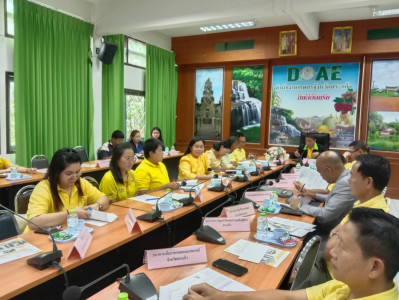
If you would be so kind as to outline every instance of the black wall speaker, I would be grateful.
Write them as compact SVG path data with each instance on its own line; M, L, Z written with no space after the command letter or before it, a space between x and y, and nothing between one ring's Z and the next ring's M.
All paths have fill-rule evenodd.
M117 50L117 46L114 44L110 42L106 41L104 41L101 46L98 56L98 59L104 63L107 64L111 64Z

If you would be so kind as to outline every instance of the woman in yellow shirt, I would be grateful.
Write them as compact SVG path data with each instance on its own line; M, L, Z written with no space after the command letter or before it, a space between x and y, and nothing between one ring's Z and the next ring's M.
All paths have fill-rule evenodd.
M231 145L228 141L221 141L213 145L212 149L211 149L205 152L208 156L208 161L210 166L213 170L218 171L228 169L233 167L233 165L229 163L226 162L225 157L226 154L229 153Z
M68 148L64 148L55 152L50 164L45 178L36 186L31 195L26 216L41 227L51 227L66 223L69 208L74 209L80 219L85 219L89 217L90 213L87 209L91 207L98 210L107 209L109 202L108 198L85 179L81 178L81 159L78 153L74 149ZM29 224L29 229L36 229L34 225Z
M132 168L134 164L137 159L134 154L134 151L129 143L123 143L118 145L114 148L112 157L110 163L110 169L103 177L100 184L100 190L108 196L109 200L113 201L117 201L124 200L135 195L136 191L136 187L135 183L134 172Z
M0 157L0 174L5 173L9 173L11 170L11 166L12 166L11 162L5 159ZM18 172L25 173L36 173L37 171L37 169L18 166L16 164L16 169Z
M204 150L205 143L203 139L199 137L194 137L190 142L184 156L180 159L179 168L179 179L190 179L188 180L197 179L210 179L212 175L210 172L210 166L208 161L208 157Z

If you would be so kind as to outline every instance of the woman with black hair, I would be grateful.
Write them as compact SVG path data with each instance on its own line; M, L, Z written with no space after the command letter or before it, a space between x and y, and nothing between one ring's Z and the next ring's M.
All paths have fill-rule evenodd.
M66 222L70 209L74 209L79 218L84 219L89 217L90 213L87 209L91 207L98 210L103 210L108 207L109 201L107 197L86 180L81 177L81 159L78 153L74 149L68 148L64 148L55 152L48 169L45 179L39 182L31 194L27 212L27 217L41 227L50 227L60 225ZM36 229L35 226L29 223L29 229Z
M133 130L130 135L130 140L128 141L131 146L133 149L134 153L143 154L143 144L141 140L140 131L138 130Z
M210 166L208 161L208 157L204 150L205 143L203 139L199 137L194 137L190 142L184 155L180 160L179 167L179 179L190 179L188 180L197 179L210 179L212 175L210 172Z
M113 201L117 201L124 200L135 195L136 191L136 188L134 176L134 172L132 168L134 164L137 159L134 154L134 151L129 143L124 143L117 145L114 149L113 154L110 163L110 170L104 174L100 184L100 190L108 196L109 200Z
M221 141L213 145L212 149L211 149L205 152L208 156L208 160L210 167L214 170L218 171L232 168L234 166L233 165L227 162L226 163L225 157L229 152L230 151L231 143L227 141Z
M151 130L151 138L154 138L160 140L162 144L162 151L165 151L165 147L164 142L162 137L162 133L160 128L158 127L153 127Z

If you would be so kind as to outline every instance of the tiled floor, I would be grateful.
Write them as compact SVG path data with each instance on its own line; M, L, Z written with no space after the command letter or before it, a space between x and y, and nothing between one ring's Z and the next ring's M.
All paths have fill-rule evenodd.
M399 200L391 199L390 208L390 213L398 218L399 218ZM398 273L395 278L394 280L399 288L399 273Z

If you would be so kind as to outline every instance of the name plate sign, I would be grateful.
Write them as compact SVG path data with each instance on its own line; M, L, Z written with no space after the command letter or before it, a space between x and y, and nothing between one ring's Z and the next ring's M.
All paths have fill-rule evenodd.
M253 204L249 202L249 203L226 207L224 207L220 215L220 217L226 217L231 218L245 216L254 215L255 213L254 209Z
M213 228L217 231L223 232L224 231L250 231L250 222L248 217L228 218L219 218L215 217L217 218L206 218L204 221L204 226L207 225Z
M86 227L84 227L76 239L68 255L66 260L67 260L72 256L77 256L77 255L82 259L83 259L90 245L93 238Z
M194 264L201 263L207 263L207 258L206 247L203 243L202 245L188 246L184 247L170 248L151 250L145 250L145 259L149 270L153 269L169 267Z
M109 168L110 162L110 160L108 159L104 160L98 160L96 164L96 167L101 168Z
M141 233L142 231L139 224L136 219L131 208L129 208L127 213L125 217L125 221L127 229L129 233Z

